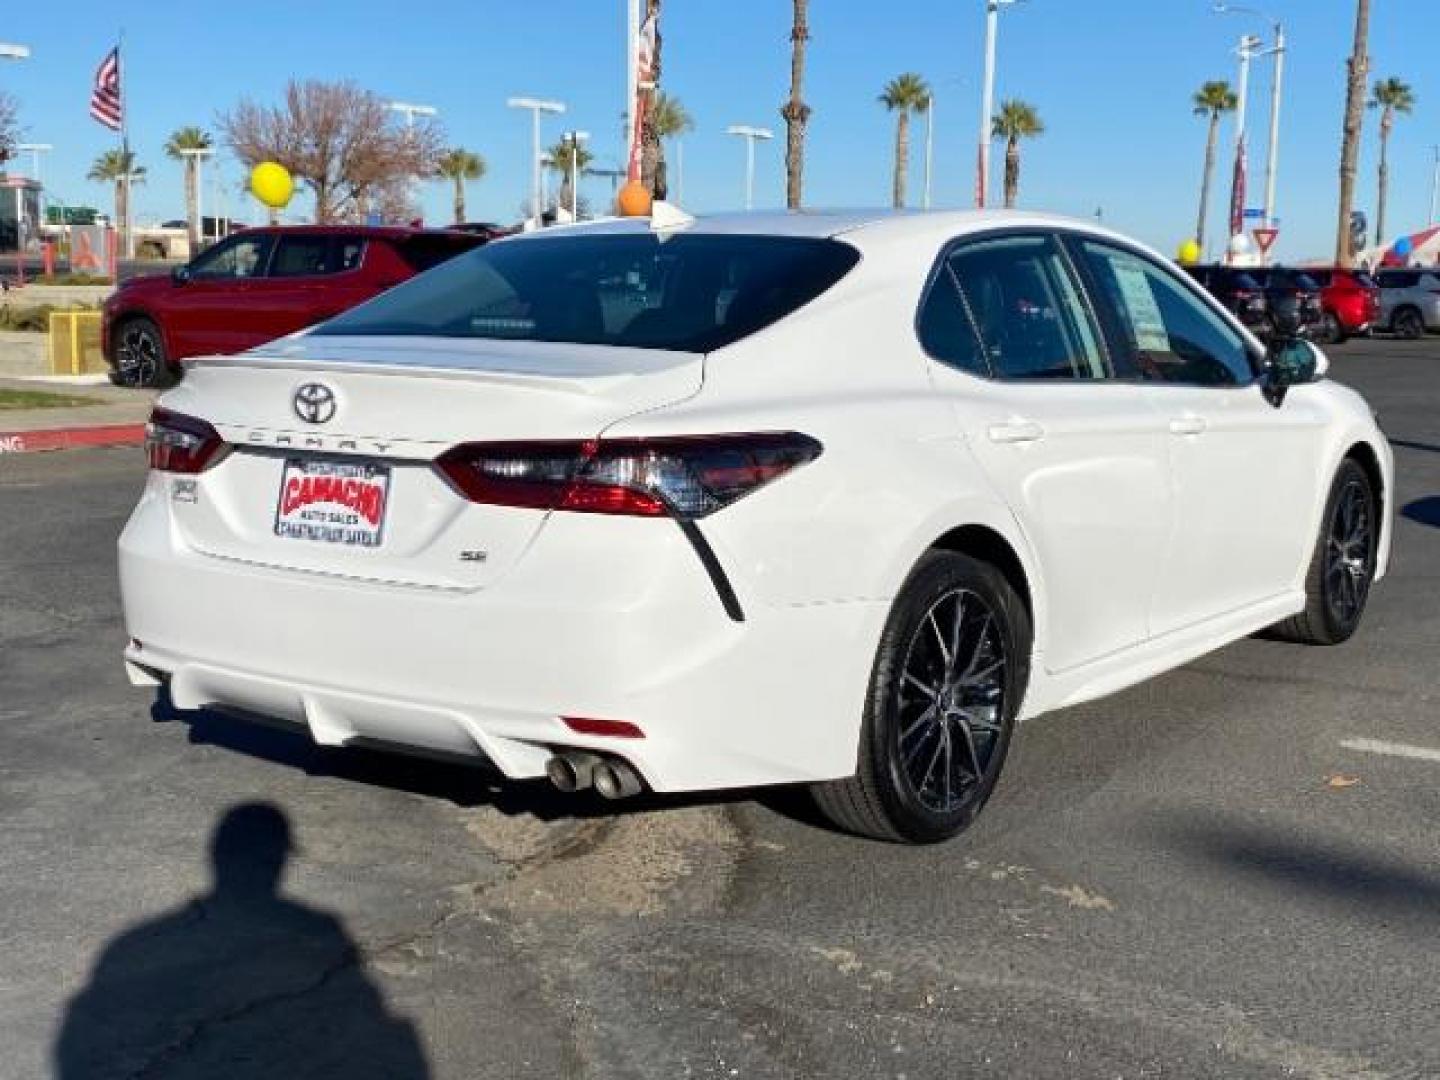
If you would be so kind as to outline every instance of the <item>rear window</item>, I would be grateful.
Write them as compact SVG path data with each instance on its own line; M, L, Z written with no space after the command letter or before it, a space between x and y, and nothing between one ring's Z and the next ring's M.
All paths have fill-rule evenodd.
M417 274L427 271L483 243L483 239L467 237L432 235L420 235L407 238L395 244L395 248L409 267Z
M831 287L859 261L857 249L836 240L772 236L646 235L571 235L493 243L454 260L316 328L321 335L462 337L604 345L706 353L739 340L799 309Z

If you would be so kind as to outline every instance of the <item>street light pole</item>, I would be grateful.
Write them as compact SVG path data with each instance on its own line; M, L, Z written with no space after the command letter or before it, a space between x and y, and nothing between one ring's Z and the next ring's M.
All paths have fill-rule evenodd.
M181 155L189 161L193 159L195 172L196 216L196 232L200 248L204 246L204 231L202 166L204 158L214 154L213 149L203 148L180 150ZM191 252L192 258L199 252Z
M1440 145L1436 145L1433 149L1435 158L1432 182L1432 189L1429 223L1432 228L1440 222Z
M754 157L754 149L756 140L768 140L773 138L773 132L767 129L746 125L730 125L726 130L727 134L744 138L746 143L746 166L745 207L747 211L753 209Z
M1276 190L1278 167L1280 124L1287 43L1283 22L1258 9L1216 1L1212 9L1215 14L1237 14L1257 17L1270 23L1274 32L1274 43L1270 48L1252 55L1273 55L1274 61L1272 84L1269 138L1266 167L1264 221L1266 228L1273 228L1276 220Z
M935 94L932 87L927 99L926 112L926 137L924 171L923 209L929 210L931 206L933 159L933 145Z
M542 209L540 132L540 117L542 113L562 114L567 110L564 103L525 97L512 97L507 99L507 107L530 110L532 117L532 213L537 229L540 224Z
M1250 63L1261 41L1252 35L1245 35L1240 40L1237 51L1240 61L1237 97L1235 145L1235 167L1232 177L1231 200L1231 219L1229 223L1229 235L1232 242L1236 235L1243 235L1244 205L1243 175L1241 166L1246 156L1246 122Z
M438 115L438 109L434 106L419 104L413 104L395 101L389 103L388 108L405 116L407 132L413 131L416 116L433 117ZM410 196L415 197L418 188L420 177L412 177ZM423 206L418 205L418 200L415 209L419 209L423 217Z
M976 192L976 207L984 208L987 200L994 107L994 89L999 8L1018 2L1018 0L986 0L986 20L984 54L984 70L982 87Z

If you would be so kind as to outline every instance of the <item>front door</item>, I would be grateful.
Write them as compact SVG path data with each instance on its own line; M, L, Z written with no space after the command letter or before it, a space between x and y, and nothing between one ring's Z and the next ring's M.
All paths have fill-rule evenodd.
M188 265L188 279L173 288L167 298L163 319L171 352L176 359L208 354L240 352L259 343L247 313L251 290L265 270L274 234L256 231L231 237L205 252Z
M1244 337L1210 303L1177 274L1138 252L1092 239L1076 239L1070 245L1094 283L1123 364L1133 367L1165 426L1175 493L1175 521L1151 610L1151 629L1156 636L1267 600L1294 588L1315 541L1311 518L1318 496L1315 470L1326 417L1303 391L1291 394L1281 409L1268 404L1256 380L1256 362Z
M1009 504L1037 556L1046 603L1046 669L1062 672L1143 642L1148 635L1147 614L1169 531L1171 508L1165 433L1143 388L1114 381L1103 335L1064 250L1054 236L1026 231L962 242L945 259L921 312L921 338L932 358L935 385L950 399L967 443L993 486Z

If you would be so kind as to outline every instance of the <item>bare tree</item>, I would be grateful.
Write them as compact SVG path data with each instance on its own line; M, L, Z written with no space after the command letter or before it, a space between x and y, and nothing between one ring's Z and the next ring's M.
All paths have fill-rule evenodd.
M360 220L370 208L390 212L411 210L408 186L414 178L433 175L444 146L440 131L433 123L400 124L382 97L351 82L290 82L282 105L266 107L244 98L231 112L220 115L218 124L235 153L248 168L267 159L283 165L314 195L316 222L325 223Z
M18 108L14 98L0 91L0 165L14 156L19 139Z
M1343 123L1340 171L1340 184L1335 265L1349 267L1353 260L1351 223L1357 166L1364 117L1366 84L1369 69L1368 38L1371 5L1370 0L1357 0L1355 33L1352 53L1347 62L1347 97Z

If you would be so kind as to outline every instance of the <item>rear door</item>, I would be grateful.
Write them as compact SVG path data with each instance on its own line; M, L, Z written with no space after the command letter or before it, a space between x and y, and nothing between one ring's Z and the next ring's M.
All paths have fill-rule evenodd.
M375 290L367 287L360 270L366 242L354 234L281 233L264 278L254 282L249 302L257 344L299 331L327 319L369 298Z
M934 384L950 399L964 437L996 490L1010 505L1038 558L1048 600L1046 668L1061 672L1142 642L1148 635L1146 616L1170 524L1170 485L1164 433L1143 389L1114 380L1101 331L1058 239L1044 232L1017 232L960 242L943 260L927 294L920 317L921 340L936 363L932 365Z
M1325 414L1299 387L1278 410L1267 403L1256 380L1256 361L1245 338L1179 276L1140 252L1099 240L1073 237L1069 246L1086 270L1110 326L1114 353L1137 373L1144 393L1164 422L1175 501L1175 525L1167 542L1149 621L1156 636L1269 599L1291 589L1314 541L1310 530L1317 493L1315 462L1320 452Z

